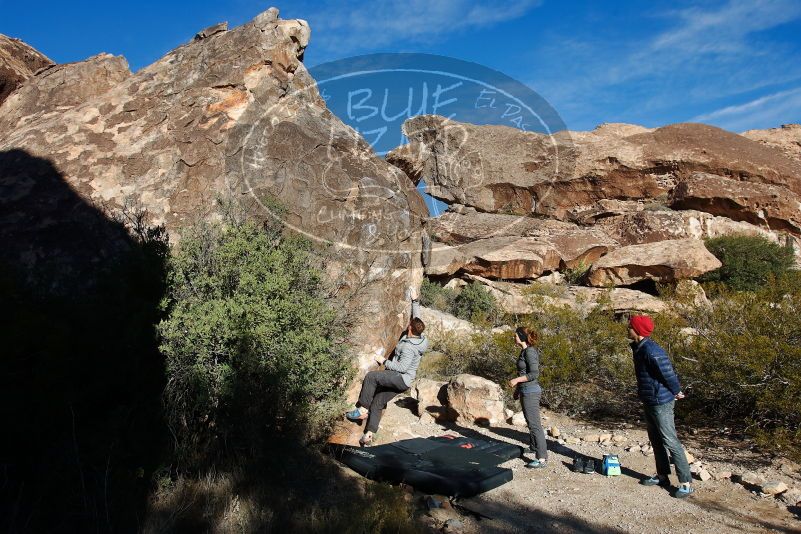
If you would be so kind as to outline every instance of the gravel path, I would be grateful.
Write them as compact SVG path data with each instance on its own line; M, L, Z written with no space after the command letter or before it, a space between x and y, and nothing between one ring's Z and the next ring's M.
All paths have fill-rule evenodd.
M727 479L693 482L697 492L689 499L675 500L666 489L644 487L638 484L639 479L654 472L653 456L638 452L626 452L627 447L648 443L644 429L635 425L599 428L558 414L544 412L544 424L558 427L562 437L579 437L608 432L623 436L627 440L619 445L583 442L576 444L560 444L553 438L549 438L550 459L548 468L541 470L528 470L520 459L501 464L514 470L514 481L476 497L457 501L456 510L436 509L429 512L426 521L434 528L439 528L448 518L457 519L463 524L463 532L579 532L716 533L732 531L747 532L801 532L801 517L795 515L781 502L771 497L762 497ZM438 424L431 420L419 420L410 408L414 404L411 399L401 398L388 406L376 443L385 443L413 437L427 437L448 432L471 437L482 436L528 446L526 429L505 424L491 428ZM760 473L771 479L783 480L790 486L801 487L801 477L797 465L777 460L768 461L746 451L735 454L706 436L684 436L679 433L688 448L712 474L727 472L741 473L758 465ZM573 473L569 467L577 452L599 459L608 452L619 454L624 471L623 476L610 478L595 474L589 475ZM733 460L727 463L720 461L721 457Z

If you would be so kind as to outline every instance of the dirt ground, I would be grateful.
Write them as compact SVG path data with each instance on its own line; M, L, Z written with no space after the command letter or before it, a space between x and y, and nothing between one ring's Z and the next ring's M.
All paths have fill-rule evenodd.
M522 460L513 460L501 465L513 469L514 478L511 482L476 497L454 501L455 509L429 511L425 519L432 528L439 528L448 519L457 519L463 524L463 532L513 533L517 532L678 533L763 532L801 532L801 515L773 497L763 497L728 479L702 481L694 480L695 494L684 500L674 499L666 489L640 486L638 480L655 472L653 455L624 450L628 446L648 443L644 428L639 425L635 415L631 424L600 427L546 411L543 415L545 427L556 426L561 432L561 437L579 437L607 432L623 435L627 441L618 445L582 442L576 445L561 444L554 438L548 437L550 455L548 468L534 470L526 468ZM751 452L743 443L724 439L708 432L684 432L680 431L680 437L689 451L714 475L729 471L736 474L752 469L770 480L783 480L788 486L801 488L801 476L797 465ZM528 446L528 429L505 424L488 428L420 420L413 412L414 400L402 397L389 405L382 422L382 428L376 436L376 444L418 437L426 437L450 433L473 437L485 437ZM623 469L622 476L609 478L596 474L576 474L569 469L575 454L582 454L598 459L610 452L619 455ZM422 495L416 493L415 500L422 501ZM674 476L670 479L674 485L678 483Z

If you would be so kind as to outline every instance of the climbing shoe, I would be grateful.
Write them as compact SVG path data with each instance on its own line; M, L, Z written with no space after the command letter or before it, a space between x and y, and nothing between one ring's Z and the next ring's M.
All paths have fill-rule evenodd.
M542 468L546 467L547 463L545 460L543 460L535 459L525 464L526 467L529 468L535 469Z
M583 473L587 474L591 474L595 472L595 460L591 458L587 458L584 466Z
M687 497L691 495L695 490L691 486L682 484L674 493L672 496L678 499L682 499Z
M668 487L670 484L668 477L661 478L657 475L645 479L641 479L639 483L645 486L655 486Z
M572 468L573 472L579 473L583 473L585 465L585 459L581 456L576 456L573 460Z
M367 413L363 414L359 408L353 410L346 413L345 416L348 420L355 422L359 422L367 418Z

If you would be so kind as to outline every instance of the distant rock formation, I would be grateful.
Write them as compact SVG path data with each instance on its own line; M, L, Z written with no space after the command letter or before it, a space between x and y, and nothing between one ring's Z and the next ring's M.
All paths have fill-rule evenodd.
M53 65L53 61L20 40L0 34L0 106L8 95L39 70L48 66Z
M0 154L24 153L50 163L65 184L85 202L111 213L129 201L147 209L154 223L164 224L175 242L183 228L199 220L220 218L220 200L235 204L250 217L260 221L279 216L288 228L317 241L325 251L330 278L339 286L343 304L355 315L356 328L349 338L357 342L363 370L375 354L389 351L408 320L407 288L422 280L420 257L422 219L426 214L424 202L405 174L375 155L368 144L327 109L301 59L310 37L310 28L303 20L281 20L273 7L246 24L229 31L224 23L207 29L153 64L132 75L124 58L102 54L80 62L36 70L52 62L16 40L0 40L0 82L15 89L0 106ZM60 264L46 243L60 243L60 253L68 254L75 236L69 233L70 208L59 204L23 157L3 157L0 235L4 244L0 259L23 265L33 272ZM88 267L103 253L84 248ZM39 217L28 218L33 204L40 206ZM277 200L286 213L271 208Z
M780 150L788 156L798 161L801 161L801 124L785 124L778 128L774 128L763 130L750 130L743 133L743 136L758 142L764 145Z
M798 130L790 125L779 130L746 132L754 140L704 124L677 124L655 129L623 124L604 124L590 132L559 132L551 136L500 126L478 126L429 115L407 119L403 129L410 142L390 152L386 157L416 182L424 180L433 196L449 204L449 211L426 227L431 239L431 258L425 269L432 276L482 277L489 280L532 280L552 272L591 268L583 281L598 287L635 285L645 280L672 282L701 275L721 265L704 247L701 239L740 234L763 236L777 243L792 245L801 260L801 160L793 156Z

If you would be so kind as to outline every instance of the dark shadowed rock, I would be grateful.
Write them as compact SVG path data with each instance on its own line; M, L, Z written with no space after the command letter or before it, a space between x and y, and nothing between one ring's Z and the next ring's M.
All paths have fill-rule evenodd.
M80 63L55 67L29 80L13 106L0 106L0 122L14 126L0 132L0 152L24 148L31 156L47 159L69 187L87 203L113 212L129 200L147 209L154 223L164 224L175 241L184 227L199 220L220 218L220 200L259 221L279 217L289 230L305 235L327 251L329 275L341 289L342 301L355 315L357 327L350 337L357 342L363 370L369 365L372 356L391 347L408 319L407 287L420 281L420 237L424 203L404 173L374 155L369 145L328 111L301 59L311 32L304 20L280 20L276 9L269 10L248 23L229 31L217 31L175 49L160 60L131 76L122 58L100 55ZM23 240L32 231L42 239L61 239L68 250L71 237L63 228L72 215L68 206L57 206L58 200L38 197L36 170L16 163L22 159L5 157L3 175L14 179L14 203L4 196L1 232L13 239L5 241L0 257L24 257L32 270L37 267L38 242ZM54 202L51 218L33 221L25 233L12 236L32 204ZM286 209L282 215L272 207L276 201Z
M4 102L8 95L39 70L53 64L53 61L20 40L0 34L0 106Z

